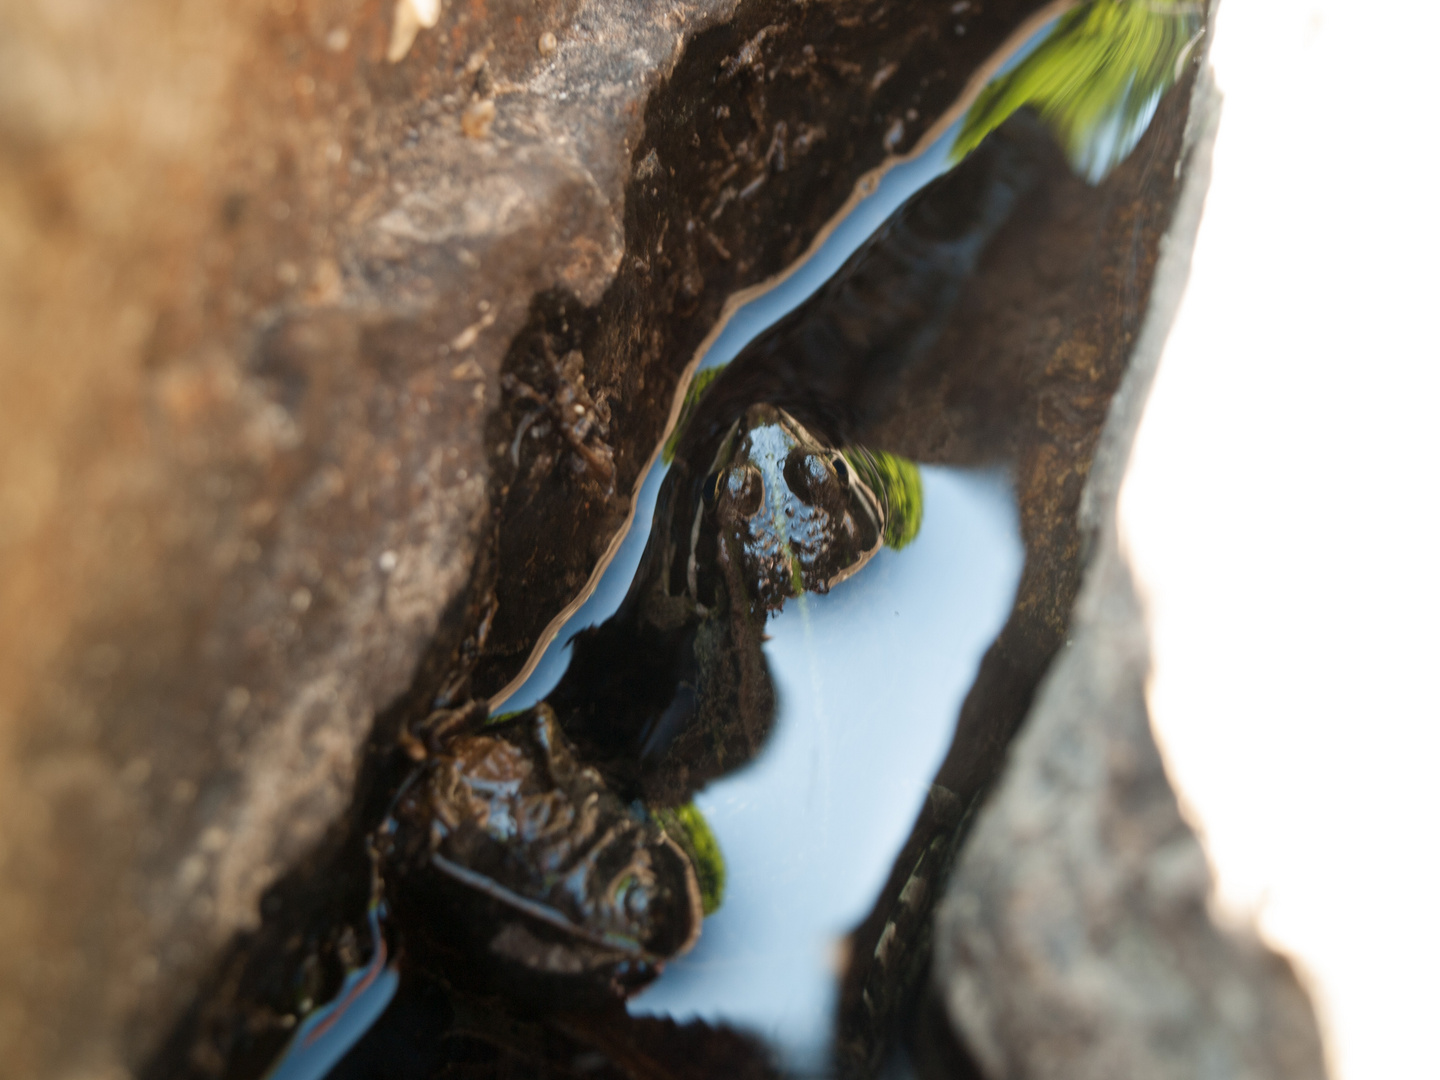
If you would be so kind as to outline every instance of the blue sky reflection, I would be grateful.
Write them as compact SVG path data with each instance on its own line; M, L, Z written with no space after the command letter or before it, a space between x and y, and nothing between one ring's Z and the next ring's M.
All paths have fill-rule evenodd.
M630 1005L631 1012L728 1022L760 1034L775 1046L787 1068L796 1073L823 1073L836 988L834 944L867 913L925 797L928 785L951 740L958 711L982 657L1010 611L1023 559L1013 495L999 475L924 466L925 520L918 539L902 552L883 550L863 571L830 594L792 602L770 625L766 651L780 694L780 713L772 740L755 764L709 787L695 800L713 826L728 862L726 902L707 922L699 944Z

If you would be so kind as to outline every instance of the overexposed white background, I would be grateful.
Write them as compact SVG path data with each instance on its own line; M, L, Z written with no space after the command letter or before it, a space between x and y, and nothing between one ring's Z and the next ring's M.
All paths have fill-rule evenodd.
M1155 649L1150 701L1166 763L1219 875L1215 908L1223 918L1255 924L1266 939L1293 958L1321 1010L1333 1080L1391 1080L1440 1074L1432 1037L1440 1022L1440 716L1435 675L1440 671L1440 369L1436 115L1440 15L1430 2L1358 4L1330 0L1223 0L1211 55L1223 101L1213 174L1188 290L1163 358L1122 494L1121 527L1148 601Z

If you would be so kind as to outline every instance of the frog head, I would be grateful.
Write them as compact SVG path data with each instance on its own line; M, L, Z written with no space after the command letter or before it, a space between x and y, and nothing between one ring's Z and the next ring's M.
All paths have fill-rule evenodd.
M838 450L824 445L790 414L772 404L752 405L724 440L702 488L702 505L696 509L692 535L699 538L708 515L717 532L716 557L737 563L741 578L754 586L754 601L766 610L777 612L787 598L807 592L824 593L863 567L884 543L885 513L881 499ZM705 546L692 542L691 588L698 587L696 557Z

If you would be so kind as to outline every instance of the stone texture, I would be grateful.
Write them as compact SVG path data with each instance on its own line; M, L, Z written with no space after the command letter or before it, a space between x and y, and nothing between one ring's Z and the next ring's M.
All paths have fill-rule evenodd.
M1115 532L1115 496L1152 372L1182 288L1208 175L1208 153L1219 104L1213 90L1203 79L1191 123L1195 150L1126 378L1116 395L1080 508L1082 530L1096 537L1065 647L1049 671L1012 749L1001 781L978 816L951 878L935 926L935 985L965 1046L988 1080L1058 1078L1323 1077L1324 1065L1314 1014L1289 965L1244 932L1216 926L1206 906L1211 877L1198 841L1181 816L1149 728L1145 701L1148 649L1144 620Z
M499 361L538 291L559 287L593 303L610 282L623 250L624 187L646 95L674 63L686 38L728 4L452 4L397 65L385 61L392 11L388 3L287 2L194 8L147 2L116 12L18 3L0 11L0 278L4 287L0 405L0 665L0 830L0 1054L17 1075L119 1075L165 1028L223 942L258 919L260 893L344 811L374 715L408 687L446 607L467 584L491 498L483 419L497 404ZM478 102L495 102L487 127L461 122ZM549 57L536 46L545 31L558 41Z
M936 931L936 971L949 1012L988 1078L1324 1077L1324 1064L1312 1008L1287 962L1251 938L1216 927L1205 906L1211 878L1198 841L1181 817L1150 732L1143 696L1148 652L1143 622L1126 567L1111 543L1094 565L1081 602L1078 633L1049 676L993 802L982 812L940 909Z

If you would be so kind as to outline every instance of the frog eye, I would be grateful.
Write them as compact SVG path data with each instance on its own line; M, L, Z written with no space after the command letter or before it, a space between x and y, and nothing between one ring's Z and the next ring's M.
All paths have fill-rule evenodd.
M808 505L814 505L830 481L832 475L830 466L825 457L796 447L787 457L783 470L784 479L792 492Z
M705 479L702 490L702 497L707 508L713 508L718 496L721 477L720 472L714 471Z
M736 512L741 516L748 518L758 513L764 502L764 482L761 473L754 465L746 465L729 471L724 481L726 493Z
M848 486L850 479L850 473L847 463L842 455L837 454L832 460L832 465L841 484Z

